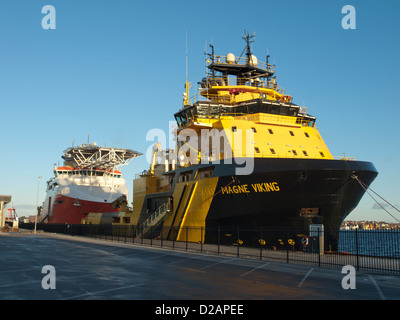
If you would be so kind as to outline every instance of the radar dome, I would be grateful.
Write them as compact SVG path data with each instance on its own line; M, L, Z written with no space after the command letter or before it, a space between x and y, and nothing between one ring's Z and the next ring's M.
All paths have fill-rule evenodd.
M252 66L257 66L258 62L257 57L253 55L251 55L250 58L249 64Z
M235 55L232 53L228 53L226 57L226 63L231 64L235 63Z

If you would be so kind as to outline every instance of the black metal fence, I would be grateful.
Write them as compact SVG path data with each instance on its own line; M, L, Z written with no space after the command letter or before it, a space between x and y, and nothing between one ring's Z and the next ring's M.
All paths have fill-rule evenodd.
M257 229L240 227L218 227L152 228L145 233L139 232L135 225L81 225L59 224L38 224L37 229L47 232L67 234L105 240L166 248L196 252L266 260L277 260L287 262L310 264L319 266L340 267L347 265L352 265L358 270L365 270L396 273L400 273L400 230L339 230L335 232L314 231L284 230L261 228ZM20 228L33 229L35 224L20 224ZM192 238L203 239L203 241L193 241ZM181 241L176 241L177 237Z

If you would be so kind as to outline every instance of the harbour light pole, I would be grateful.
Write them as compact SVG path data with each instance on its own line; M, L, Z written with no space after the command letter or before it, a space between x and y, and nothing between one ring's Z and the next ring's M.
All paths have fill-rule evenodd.
M38 201L39 193L40 179L43 177L39 176L38 179L37 195L36 206L35 224L34 227L34 234L36 234L37 221L38 211Z

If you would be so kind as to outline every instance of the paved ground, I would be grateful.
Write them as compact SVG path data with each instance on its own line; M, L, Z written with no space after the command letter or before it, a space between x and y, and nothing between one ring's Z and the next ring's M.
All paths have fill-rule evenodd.
M190 300L219 300L224 299L245 300L294 299L308 300L312 299L375 300L400 300L400 277L386 274L360 272L356 274L356 288L346 290L341 286L344 275L341 270L275 262L251 260L170 250L129 244L111 242L70 236L41 233L36 235L28 234L10 234L0 233L0 263L2 269L0 275L0 299L5 300L15 299L30 300L94 300L98 299L113 300L173 300L177 299ZM47 265L54 267L55 275L54 282L48 280L52 273L42 273L42 268ZM56 289L43 289L42 281L45 276L44 286L55 283Z

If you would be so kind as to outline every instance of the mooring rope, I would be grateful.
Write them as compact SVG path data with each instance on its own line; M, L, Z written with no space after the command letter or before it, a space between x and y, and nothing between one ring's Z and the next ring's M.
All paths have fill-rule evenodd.
M360 185L368 194L378 205L394 219L398 222L400 223L400 220L399 220L395 217L388 211L383 207L381 203L380 203L372 196L368 190L368 189L370 190L381 199L391 206L392 207L399 212L400 212L400 210L383 198L374 191L366 184L359 179L355 174L352 174L352 178L356 180Z

